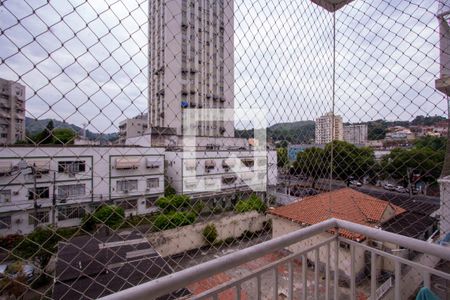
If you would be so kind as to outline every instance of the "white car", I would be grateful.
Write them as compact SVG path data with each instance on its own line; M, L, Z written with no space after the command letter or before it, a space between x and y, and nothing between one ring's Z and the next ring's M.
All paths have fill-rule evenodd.
M361 187L362 185L362 183L356 180L352 180L351 182L350 180L350 186L352 186Z
M386 190L392 191L395 190L395 186L391 184L384 184L383 188Z
M407 189L402 186L397 186L396 188L395 186L395 191L399 192L400 193L406 193L407 191Z

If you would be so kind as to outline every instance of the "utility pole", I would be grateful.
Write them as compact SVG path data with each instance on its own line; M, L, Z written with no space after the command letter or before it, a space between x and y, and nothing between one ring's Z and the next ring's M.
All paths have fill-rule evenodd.
M37 228L38 224L37 215L38 210L37 201L37 193L36 172L36 164L34 163L32 167L34 182L33 198L34 204L34 214L35 212L34 221L34 228Z
M412 198L412 189L411 178L412 168L409 168L408 166L407 171L408 185L408 189L410 198Z
M56 171L54 171L53 174L53 179L52 196L52 225L55 226L55 222L56 204Z

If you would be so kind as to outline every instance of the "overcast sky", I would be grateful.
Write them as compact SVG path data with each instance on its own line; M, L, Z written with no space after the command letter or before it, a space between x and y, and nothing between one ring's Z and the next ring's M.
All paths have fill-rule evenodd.
M0 6L0 58L0 77L21 82L27 86L27 115L36 118L53 118L80 125L87 123L89 129L95 132L115 132L120 120L147 111L147 0L107 1L56 0L52 1L30 0L24 1L6 0ZM347 121L358 122L382 118L391 120L412 118L417 115L446 115L445 98L434 90L434 82L439 72L438 25L434 15L437 9L436 1L430 0L379 0L367 1L357 0L336 13L336 89L334 109ZM235 0L235 107L267 109L269 123L311 120L333 108L332 70L333 54L333 15L306 0L255 1ZM245 127L247 123L237 115L236 126Z

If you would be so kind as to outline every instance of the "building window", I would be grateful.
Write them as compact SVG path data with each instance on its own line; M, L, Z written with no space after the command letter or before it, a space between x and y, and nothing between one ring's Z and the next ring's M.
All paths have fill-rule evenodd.
M71 184L69 185L62 185L57 187L57 192L58 198L65 198L69 197L85 195L85 184Z
M138 189L138 180L119 180L121 181L117 181L116 187L118 192L119 191L126 192L136 190Z
M5 215L7 216L0 216L0 229L7 229L11 227L11 216L9 215Z
M147 189L150 189L159 188L159 178L148 178L147 181Z
M77 207L79 206L73 207L68 206L66 207L59 207L58 210L58 219L59 221L71 219L80 219L84 217L85 213L85 211L83 207Z
M0 191L0 203L7 203L11 201L11 190L4 190Z
M41 210L36 213L34 212L29 214L29 218L28 222L30 226L31 225L35 224L35 221L38 224L48 223L49 221L49 210Z
M49 197L49 187L37 187L36 190L32 189L29 189L28 192L28 198L29 200L40 199L48 199Z
M73 174L81 172L85 172L86 168L86 162L84 161L59 161L58 164L58 172L62 173L66 173Z
M135 200L126 200L116 201L115 204L120 207L124 209L125 210L132 210L137 208L137 199L133 199Z

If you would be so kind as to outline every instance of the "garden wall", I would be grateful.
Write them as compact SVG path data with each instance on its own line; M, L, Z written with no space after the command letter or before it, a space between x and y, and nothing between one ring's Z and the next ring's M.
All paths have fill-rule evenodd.
M256 232L263 229L263 223L269 219L266 216L258 213L255 211L251 212L222 216L207 222L202 222L177 228L148 234L147 237L149 241L155 249L163 257L173 255L201 247L206 245L202 233L203 230L207 224L214 224L218 233L217 240L224 240L228 238L236 238L242 235L246 231Z

